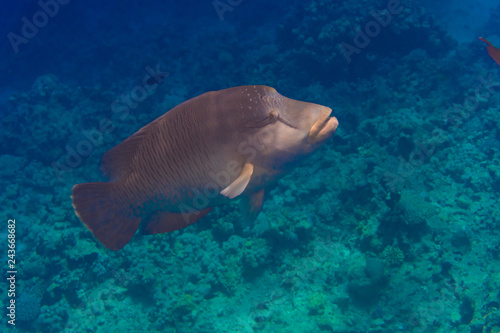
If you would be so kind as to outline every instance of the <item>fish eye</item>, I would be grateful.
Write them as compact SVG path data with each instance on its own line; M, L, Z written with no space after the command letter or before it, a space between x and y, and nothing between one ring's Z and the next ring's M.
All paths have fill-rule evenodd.
M271 110L268 115L268 118L274 122L278 120L279 116L278 112L274 110Z
M280 120L279 115L279 113L275 110L271 110L266 117L260 120L256 121L251 124L244 126L247 128L260 128L265 127L265 126L274 124L278 121Z

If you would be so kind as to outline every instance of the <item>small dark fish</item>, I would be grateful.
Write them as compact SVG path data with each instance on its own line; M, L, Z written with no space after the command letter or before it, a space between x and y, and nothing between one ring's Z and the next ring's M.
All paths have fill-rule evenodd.
M493 46L491 42L482 37L478 37L479 39L488 45L487 48L488 54L492 57L495 62L500 65L500 49L497 48Z
M258 304L257 304L256 308L259 310L267 310L269 309L265 303L260 303Z
M334 134L338 125L337 119L330 116L332 109L320 105L289 99L279 94L275 89L265 86L243 86L203 94L177 106L141 129L120 144L103 155L101 170L111 181L79 184L72 188L72 199L76 214L100 242L110 249L119 250L128 242L139 228L143 234L165 233L186 227L208 214L215 207L239 196L243 213L253 218L261 211L264 197L264 191L292 169L301 158L313 151Z
M151 86L155 84L163 82L163 78L167 76L170 73L166 72L161 72L149 77L145 82L147 86Z

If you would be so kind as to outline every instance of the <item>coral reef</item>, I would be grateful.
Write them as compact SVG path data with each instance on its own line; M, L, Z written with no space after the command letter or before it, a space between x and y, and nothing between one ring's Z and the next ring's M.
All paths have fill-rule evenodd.
M399 205L403 212L404 218L405 223L410 224L418 224L427 222L427 220L434 216L438 214L438 209L427 202L422 198L415 193L407 190L401 191L401 196L399 201Z
M26 321L27 322L35 320L38 316L40 312L40 304L43 294L43 292L39 286L33 286L26 289L22 292L17 300L17 305L19 310L18 315L18 320L22 322Z
M383 250L382 255L384 259L388 264L393 266L397 266L402 264L404 259L404 253L398 247L392 246L388 246Z

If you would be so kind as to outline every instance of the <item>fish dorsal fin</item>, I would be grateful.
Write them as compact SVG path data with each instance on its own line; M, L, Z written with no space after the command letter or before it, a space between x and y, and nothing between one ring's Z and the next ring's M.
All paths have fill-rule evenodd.
M254 164L247 162L243 167L240 175L230 185L223 189L220 193L225 196L231 199L239 195L244 191L248 184L253 173L254 169Z
M244 195L240 200L240 211L245 221L249 222L253 222L256 218L262 209L264 196L264 189L262 189L249 195Z
M190 225L194 223L208 214L208 213L214 208L210 207L199 211L193 211L189 213L172 213L164 211L158 211L150 216L149 220L141 230L142 234L148 235L171 232L177 230L181 229Z
M116 179L123 175L128 173L135 157L141 146L144 142L144 139L155 130L158 122L161 118L161 117L142 128L118 145L113 148L104 154L101 160L101 170L104 176L108 177L111 179Z

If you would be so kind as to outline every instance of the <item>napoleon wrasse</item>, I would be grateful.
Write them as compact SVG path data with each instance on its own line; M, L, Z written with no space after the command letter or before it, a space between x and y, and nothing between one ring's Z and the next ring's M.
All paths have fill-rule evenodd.
M280 95L275 89L265 86L242 86L203 94L180 104L144 127L103 155L101 170L110 181L78 184L72 188L73 205L77 215L98 240L109 249L118 250L127 244L138 229L144 234L153 234L169 232L188 226L208 214L214 206L222 204L229 199L240 197L242 210L245 215L255 218L262 208L264 191L295 166L300 159L317 148L335 132L339 121L334 117L330 117L332 109L320 105L293 100Z

